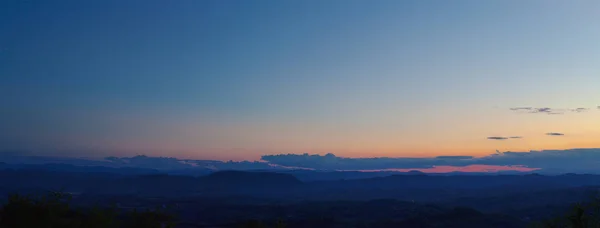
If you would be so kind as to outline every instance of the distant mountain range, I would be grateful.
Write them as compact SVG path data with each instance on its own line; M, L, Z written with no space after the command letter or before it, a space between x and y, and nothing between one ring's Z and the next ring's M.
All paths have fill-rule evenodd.
M163 170L136 168L68 165L62 164L36 164L18 165L5 163L0 165L0 196L17 192L21 194L37 194L55 191L73 193L76 205L94 205L99 203L109 206L108 202L118 202L129 207L149 207L167 203L180 205L182 214L191 219L197 218L199 213L206 222L213 216L216 222L234 221L240 218L265 215L278 217L283 214L293 214L297 216L318 217L320 213L356 219L375 219L399 216L420 218L416 221L404 220L399 224L410 227L415 222L421 223L431 218L453 224L462 224L460 219L464 216L485 224L498 220L498 227L523 227L525 218L543 218L566 209L569 204L588 199L600 190L600 175L564 174L560 175L522 174L426 174L418 172L397 173L387 172L325 172L305 170L282 170L278 172L264 170L246 171L217 171L198 169L185 170L178 174L168 173ZM507 218L485 214L469 209L447 209L454 207L470 207L486 213L502 213L513 217ZM378 212L363 212L371 209ZM433 208L427 204L439 205Z
M590 175L568 174L550 176L537 174L505 175L480 175L476 174L464 175L433 175L414 172L401 174L395 173L330 172L300 171L267 172L263 171L224 171L212 172L208 170L194 170L180 171L180 174L171 174L152 169L93 167L56 164L30 165L17 165L1 164L0 169L0 187L3 191L30 189L66 190L72 192L81 192L87 194L128 194L193 196L198 195L224 196L241 195L303 199L373 199L382 197L387 198L430 200L465 195L490 195L511 192L554 189L600 185L600 175Z

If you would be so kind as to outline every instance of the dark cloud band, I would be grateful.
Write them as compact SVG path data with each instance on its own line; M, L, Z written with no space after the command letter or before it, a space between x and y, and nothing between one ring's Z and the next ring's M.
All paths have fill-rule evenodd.
M262 156L262 159L272 164L294 167L301 167L317 169L340 170L370 170L393 169L409 169L428 168L438 166L458 166L462 167L472 165L520 166L532 168L539 168L543 171L556 172L600 173L597 162L600 161L600 148L593 148L589 149L547 150L539 151L517 152L499 152L483 157L457 156L442 156L430 158L350 158L338 157L334 155L325 156L304 154L291 154L269 155Z

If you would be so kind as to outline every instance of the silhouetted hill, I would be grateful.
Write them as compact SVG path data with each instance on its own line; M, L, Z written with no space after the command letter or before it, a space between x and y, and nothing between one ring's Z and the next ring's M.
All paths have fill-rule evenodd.
M328 178L350 175L350 179L310 181L301 181L291 173L306 175L317 175L321 172L305 171L280 173L266 172L228 171L216 172L204 176L178 175L156 173L135 175L130 172L122 175L110 168L108 172L99 172L105 168L89 167L92 171L84 173L83 168L59 165L45 165L26 168L0 170L0 193L43 193L49 190L75 193L75 205L94 205L98 203L107 206L116 203L125 208L153 208L171 204L176 205L177 213L189 220L200 219L211 224L230 224L246 219L267 219L286 218L290 223L288 227L336 227L354 227L358 221L380 227L522 227L528 219L542 219L564 212L570 204L588 199L600 189L600 175L567 174L552 176L535 174L521 175L433 175L415 172L397 175L362 178L356 179L361 173L348 173L322 172Z
M216 172L205 176L196 177L188 175L152 174L134 175L130 172L126 175L115 172L100 172L94 167L92 172L72 171L64 171L66 166L51 170L46 166L42 169L10 169L0 170L0 193L28 189L61 190L91 194L135 194L161 196L191 196L195 195L218 196L248 196L268 198L307 200L367 200L388 198L434 202L463 197L491 197L515 193L566 189L587 186L600 186L600 176L571 174L547 176L537 174L525 175L499 175L491 176L473 175L445 176L416 173L359 179L310 181L302 182L292 174L286 173L235 171Z
M303 183L292 175L288 174L281 173L263 172L256 172L234 171L221 171L210 174L204 178L212 184L244 184L267 185L297 185Z
M439 189L471 189L494 188L515 188L540 189L594 185L600 185L600 175L570 175L546 176L537 174L517 175L501 175L489 176L473 175L445 176L429 175L420 173L418 174L412 174L394 175L386 177L380 177L341 181L331 181L326 183L332 187L343 188L378 188L382 189L397 188Z
M304 182L311 181L328 181L341 180L360 179L389 176L391 175L398 174L398 172L390 172L386 171L376 172L371 172L349 171L328 171L306 170L283 170L277 172L281 173L285 173L290 174L294 176L300 180Z
M243 195L251 194L255 196L276 196L285 195L289 190L302 185L303 183L293 176L289 174L262 172L227 171L223 171L221 172L216 172L204 177L200 178L203 184L202 194L216 195L231 194L245 194Z
M518 227L526 227L527 223L517 218L509 216L493 214L484 214L476 210L468 208L463 208L459 207L438 214L430 215L420 215L403 220L397 223L397 227L413 227L436 228L455 228L476 227L495 228Z

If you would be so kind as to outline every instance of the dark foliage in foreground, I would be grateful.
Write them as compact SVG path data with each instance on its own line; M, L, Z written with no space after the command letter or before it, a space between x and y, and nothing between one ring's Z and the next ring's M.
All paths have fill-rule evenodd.
M42 197L38 197L24 196L16 194L10 196L7 202L0 211L0 228L30 228L34 227L45 228L145 228L158 228L175 227L174 217L159 210L148 210L140 212L135 210L121 213L114 208L102 209L98 208L94 208L87 210L71 208L69 204L70 195L61 193L53 193Z
M563 216L558 217L538 223L534 224L534 227L547 228L600 228L600 198L595 197L588 202L584 203L578 203L573 206L570 212Z
M323 210L328 205L308 204L307 210L315 212L311 216L300 219L278 219L274 218L239 220L213 227L268 228L335 227L421 227L425 228L444 227L527 227L527 223L514 217L497 214L486 214L470 208L458 207L451 209L444 209L436 207L422 207L412 206L406 217L399 218L389 211L404 210L398 207L409 204L398 201L378 200L360 204L361 211L354 211L353 203L346 203L343 207L336 206L338 213L325 213L328 209ZM110 208L95 207L90 209L72 208L70 202L70 194L53 193L40 197L25 196L16 194L9 197L7 202L0 210L0 228L29 228L33 227L54 228L164 228L187 227L208 227L197 224L176 223L175 217L163 210L120 210L116 207ZM584 204L575 204L571 212L563 216L530 225L534 227L555 228L600 228L600 199L596 198ZM351 215L345 218L339 213ZM359 213L368 213L372 216L363 215ZM347 219L354 217L358 219Z
M17 195L11 195L0 211L0 228L29 228L33 227L56 228L144 228L189 227L184 224L176 224L174 217L160 210L148 210L141 212L135 210L121 211L115 208L94 208L90 209L72 208L70 204L70 194L53 193L42 197L36 197ZM473 209L465 208L456 208L448 211L432 210L422 210L414 211L409 217L392 219L370 219L363 217L357 220L350 220L339 217L328 216L319 214L325 211L317 210L318 206L312 205L311 210L316 210L314 214L309 217L301 219L267 219L263 220L255 219L237 221L217 227L293 228L298 227L512 227L519 226L518 221L492 215L485 215ZM383 206L395 202L381 201L373 201L373 207L363 207L373 215L379 213L376 209L381 206L380 210L388 210ZM191 227L205 227L192 224L187 224ZM344 213L356 213L348 211Z

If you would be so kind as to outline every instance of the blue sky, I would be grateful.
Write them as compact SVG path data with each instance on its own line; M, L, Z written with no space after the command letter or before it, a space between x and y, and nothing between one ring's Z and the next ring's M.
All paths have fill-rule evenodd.
M211 1L73 1L9 0L0 2L0 102L2 109L0 143L1 149L23 149L42 154L127 155L142 153L200 158L233 159L251 159L272 153L333 152L337 155L357 157L388 156L484 155L496 150L562 149L576 147L599 147L600 121L597 110L600 85L600 46L596 44L600 37L600 4L595 1ZM508 109L524 106L564 109L589 108L591 112L554 116L514 113ZM491 141L486 137L523 135L523 140ZM569 137L549 138L547 132L562 132Z

